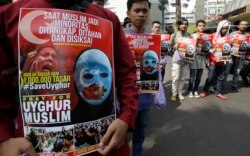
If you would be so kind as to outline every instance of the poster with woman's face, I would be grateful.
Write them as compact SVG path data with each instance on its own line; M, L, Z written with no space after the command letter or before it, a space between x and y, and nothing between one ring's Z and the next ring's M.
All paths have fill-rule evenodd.
M116 116L114 95L114 65L112 23L107 20L91 15L79 12L55 9L36 9L21 9L19 25L19 76L20 100L25 136L32 144L36 149L37 155L47 155L48 153L68 155L83 155L97 150L101 137L115 118Z
M131 53L134 59L137 69L137 79L136 86L138 89L140 93L154 93L158 92L159 86L159 67L161 51L161 35L149 34L128 34L126 35L131 51Z

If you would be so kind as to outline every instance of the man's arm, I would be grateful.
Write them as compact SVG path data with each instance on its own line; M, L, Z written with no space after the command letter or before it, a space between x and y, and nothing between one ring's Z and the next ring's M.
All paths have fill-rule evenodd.
M118 119L111 123L106 133L101 141L100 145L101 147L106 146L106 147L99 150L102 155L106 155L112 150L120 148L124 143L127 137L127 133L129 128L134 129L135 125L136 116L138 107L138 93L135 87L136 77L136 70L135 65L133 61L132 56L130 51L123 31L121 27L117 17L116 18L114 23L113 21L114 35L114 47L115 73L116 87L118 100L121 106L121 111L118 115Z
M131 53L125 36L123 31L120 26L116 32L120 35L116 35L116 39L114 36L115 52L115 73L117 96L121 106L121 112L118 117L129 125L129 129L130 128L134 129L135 125L135 120L137 112L138 106L138 92L136 88L135 89L136 83L136 69L134 61Z
M5 156L18 156L25 153L26 154L29 156L36 156L36 153L32 145L29 141L24 138L10 138L10 139L0 142L0 155Z
M18 106L17 101L17 97L16 97L18 89L16 88L17 84L17 80L13 81L11 80L15 80L17 73L17 68L13 67L11 59L13 60L13 51L12 47L8 48L10 45L6 36L7 36L8 32L4 31L7 29L4 27L9 25L5 21L3 12L0 12L0 89L1 87L0 94L0 156L17 156L23 153L27 153L30 156L36 156L35 151L30 143L24 138L15 138L15 130L14 119L16 119Z

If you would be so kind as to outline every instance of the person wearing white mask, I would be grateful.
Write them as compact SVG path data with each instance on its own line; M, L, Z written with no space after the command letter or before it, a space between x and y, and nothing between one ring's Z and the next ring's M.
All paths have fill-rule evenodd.
M205 85L202 92L200 93L200 97L204 97L207 96L208 92L210 87L215 87L215 93L216 97L221 98L219 99L225 100L227 99L222 93L224 87L226 72L227 67L230 61L231 60L226 61L222 61L221 59L222 58L215 54L222 52L216 50L221 50L224 48L214 48L214 49L210 51L209 56L210 64L209 68L208 77L206 80ZM231 24L229 21L225 20L219 22L216 33L214 34L213 41L213 46L215 42L215 41L220 38L225 38L226 41L226 39L225 37L229 36L229 29L231 25ZM229 49L231 48L229 47L228 47Z

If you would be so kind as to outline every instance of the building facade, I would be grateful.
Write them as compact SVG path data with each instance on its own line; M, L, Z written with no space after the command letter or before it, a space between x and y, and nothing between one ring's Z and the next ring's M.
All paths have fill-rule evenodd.
M244 20L249 22L250 24L250 1L248 0L236 0L238 1L233 1L229 3L225 6L225 11L223 15L223 18L228 19L233 24L238 25L240 21Z
M204 3L204 19L207 21L219 19L221 19L223 14L224 14L225 6L228 2L233 1L231 0L205 0Z

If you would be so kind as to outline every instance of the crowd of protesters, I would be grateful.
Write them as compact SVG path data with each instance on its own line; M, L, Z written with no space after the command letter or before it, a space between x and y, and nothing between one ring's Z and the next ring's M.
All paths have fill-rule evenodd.
M180 18L176 23L177 32L173 32L172 27L167 27L166 32L162 32L162 34L167 34L171 35L170 41L168 43L172 48L173 53L172 60L172 69L165 69L164 72L172 75L172 95L170 99L173 101L186 99L183 94L187 90L189 98L203 98L212 93L220 99L225 100L227 99L224 94L224 87L230 70L232 71L233 75L231 86L232 90L236 92L241 92L240 88L238 84L240 73L245 83L249 85L247 77L249 73L246 69L250 68L243 64L244 60L249 62L248 53L248 47L246 48L239 47L238 52L243 55L238 55L230 51L231 55L227 56L227 60L222 60L221 57L215 54L219 52L223 53L222 49L212 47L218 39L224 39L225 36L230 39L230 45L226 48L232 49L237 34L243 34L249 43L246 31L248 25L247 21L240 21L238 28L238 30L229 34L230 24L229 20L221 20L215 33L213 34L206 34L202 32L206 29L206 22L203 20L196 20L196 33L191 34L187 30L189 24L188 20L184 18ZM204 44L203 47L196 47L196 51L194 57L194 62L185 62L180 54L178 47L179 38L187 38L194 39L198 42L201 38L202 35L209 35L211 42L210 44ZM136 131L140 129L139 133L135 131L133 138L133 142L132 146L133 152L132 151L133 156L138 156L142 155L142 145L145 138L145 128L147 127L149 115L137 113ZM136 25L136 18L129 14L124 20L124 31L128 33L143 33L160 34L161 23L157 20L152 22L151 32L146 32L145 27ZM145 6L148 10L147 4L135 4L138 14L143 18L148 16L147 12L143 13ZM203 73L207 66L208 70L208 74L202 91L199 91L200 84ZM146 102L149 105L151 100L147 99L152 95L147 95ZM184 88L185 84L188 79L188 87ZM143 112L142 111L139 106L139 112ZM147 112L151 107L147 107ZM131 23L128 25L129 18ZM132 13L130 9L128 13ZM142 99L138 100L142 102Z
M246 85L249 85L248 77L250 72L249 71L249 46L247 48L241 47L238 49L242 55L238 55L233 53L233 45L237 34L241 34L246 36L247 45L249 45L249 41L248 36L246 31L248 27L248 21L240 21L237 30L230 33L229 32L231 24L228 20L221 20L218 25L217 29L215 33L211 34L212 42L209 48L204 50L204 48L199 49L198 46L196 50L196 55L194 55L194 63L189 63L185 62L179 54L178 47L178 39L183 37L187 37L199 40L201 35L206 28L206 22L203 20L197 20L195 24L196 24L196 33L192 34L187 32L188 24L188 20L184 18L180 18L176 23L176 32L173 31L171 26L167 26L165 32L161 32L163 34L168 34L172 36L168 44L171 45L171 49L169 52L170 55L173 51L172 62L172 69L166 69L166 72L172 71L172 95L170 99L173 101L180 100L184 100L183 92L188 91L188 98L203 98L212 93L217 97L223 100L227 99L223 93L225 83L227 80L228 74L231 72L233 75L231 86L232 91L237 92L241 91L240 87L238 83L240 76ZM230 40L230 46L231 52L230 58L226 61L219 60L220 58L215 56L215 48L213 48L213 44L216 39L222 38L228 36L229 36ZM153 21L151 30L153 34L160 34L161 23L158 21ZM208 73L206 81L202 90L199 91L200 84L204 69L207 67L208 69ZM188 88L183 88L185 83L188 78ZM126 17L123 22L127 25L128 17Z

